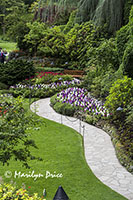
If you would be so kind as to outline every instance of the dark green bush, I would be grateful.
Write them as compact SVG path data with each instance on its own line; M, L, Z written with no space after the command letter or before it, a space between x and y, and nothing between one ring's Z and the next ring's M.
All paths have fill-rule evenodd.
M69 116L73 116L75 111L76 111L74 107L73 108L70 104L59 102L58 102L52 107L56 110L55 111L61 114Z
M33 66L33 63L32 62L28 62L25 60L11 60L13 61L9 61L9 62L4 64L0 64L0 79L2 83L9 85L13 85L35 74L35 70Z
M0 82L0 90L7 89L9 87L5 84Z
M55 111L61 114L69 116L74 116L74 114L76 110L76 108L72 106L71 105L66 103L58 102L56 98L57 96L58 95L53 95L55 96L51 97L50 102L51 102L51 106L53 107Z
M122 62L122 58L125 50L126 49L126 45L124 45L128 42L129 36L129 24L127 24L127 25L122 27L117 33L116 38L117 45L117 49L119 57L119 62L121 63Z

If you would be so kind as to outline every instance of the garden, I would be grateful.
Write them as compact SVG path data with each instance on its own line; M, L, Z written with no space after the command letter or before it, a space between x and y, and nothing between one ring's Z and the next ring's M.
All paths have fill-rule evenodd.
M5 62L0 64L0 200L17 199L51 200L54 196L59 185L62 185L71 200L79 200L89 199L94 200L104 199L121 200L126 198L115 192L98 180L90 169L85 160L82 136L72 129L65 126L41 117L31 112L30 107L31 103L40 99L50 97L50 105L57 113L78 118L90 124L106 131L110 136L115 148L116 154L121 164L131 173L133 173L133 145L132 130L133 112L132 108L133 102L133 72L132 68L133 58L132 38L133 18L133 8L130 0L119 5L124 12L124 19L119 13L118 17L117 26L107 17L106 12L111 15L111 20L115 20L109 12L104 10L106 19L102 20L99 12L99 19L96 9L99 4L95 1L95 6L91 4L90 0L86 1L89 11L84 6L85 1L81 1L70 3L69 0L65 1L21 1L13 1L1 5L6 11L4 14L0 7L0 20L1 28L0 47L9 52ZM80 78L63 72L66 70L72 71L81 70L85 73ZM101 4L100 9L109 8L108 1L104 1L108 4ZM114 12L118 13L113 3ZM17 7L17 12L13 9ZM51 176L47 178L47 173ZM47 191L43 194L44 189Z

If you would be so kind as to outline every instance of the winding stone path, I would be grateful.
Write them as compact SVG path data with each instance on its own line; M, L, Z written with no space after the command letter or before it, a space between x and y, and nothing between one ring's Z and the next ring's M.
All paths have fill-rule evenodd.
M118 160L116 156L115 151L113 146L109 135L102 130L88 124L84 122L81 122L81 127L80 125L80 121L72 117L69 117L63 116L55 112L50 106L50 98L46 98L33 103L31 106L31 110L35 112L35 108L37 109L36 114L45 118L61 123L74 129L79 132L84 138L84 145L85 157L88 164L91 169L97 178L103 182L105 184L117 192L124 196L129 200L133 200L133 175L128 172L124 167L122 167ZM82 127L84 126L85 128Z

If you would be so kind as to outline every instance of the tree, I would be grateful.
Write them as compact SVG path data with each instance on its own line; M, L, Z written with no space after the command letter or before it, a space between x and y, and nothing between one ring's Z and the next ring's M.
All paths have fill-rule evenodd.
M14 0L0 0L0 24L3 30L3 35L5 35L6 31L6 27L7 29L10 25L12 19L9 21L8 21L13 14L15 20L16 17L16 13L18 13L18 11L22 13L21 14L23 13L22 9L24 8L24 4L23 0L16 0L18 1ZM9 18L8 16L9 14ZM16 24L16 21L15 22Z
M125 3L124 0L86 0L80 0L79 5L79 10L77 14L77 21L81 23L81 22L91 20L93 20L95 24L99 25L103 25L104 23L108 24L108 28L109 32L113 32L117 30L122 26L124 22L123 21L124 3Z
M31 153L29 149L31 147L37 148L34 141L29 138L30 134L30 131L31 127L35 126L37 123L34 118L28 115L26 111L22 102L22 99L18 97L17 99L3 97L3 98L0 99L0 106L1 110L0 115L0 162L4 164L9 164L9 162L13 157L17 162L17 160L21 161L24 165L24 166L29 167L28 163L27 163L29 159L36 159Z

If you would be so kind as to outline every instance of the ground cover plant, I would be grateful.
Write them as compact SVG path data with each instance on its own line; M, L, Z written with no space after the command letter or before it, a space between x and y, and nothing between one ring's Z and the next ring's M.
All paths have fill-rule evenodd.
M81 200L88 199L88 197L93 200L93 199L100 200L98 199L122 200L126 199L109 188L103 184L97 179L89 168L85 160L82 141L82 137L74 130L63 125L45 119L41 119L45 122L41 124L40 129L37 130L38 125L35 129L31 128L32 135L31 133L30 139L34 139L38 149L31 148L31 153L38 157L39 155L42 159L42 161L38 161L32 160L28 162L30 169L23 168L22 163L18 161L16 166L16 161L12 160L10 161L9 166L2 166L0 163L0 175L3 179L4 182L9 183L11 180L17 184L17 187L21 187L23 182L25 188L31 196L35 192L39 193L40 197L45 187L47 194L45 198L48 200L51 200L54 196L59 185L62 185L69 198L75 200L79 199ZM32 177L27 178L23 177L15 176L15 171L18 173L31 174L34 170L34 174L42 174L44 177L38 177L35 181ZM61 174L64 176L61 178L46 178L46 170L52 174ZM29 104L25 99L25 105L28 110ZM10 176L6 176L7 171L11 171ZM41 117L36 116L37 119Z

